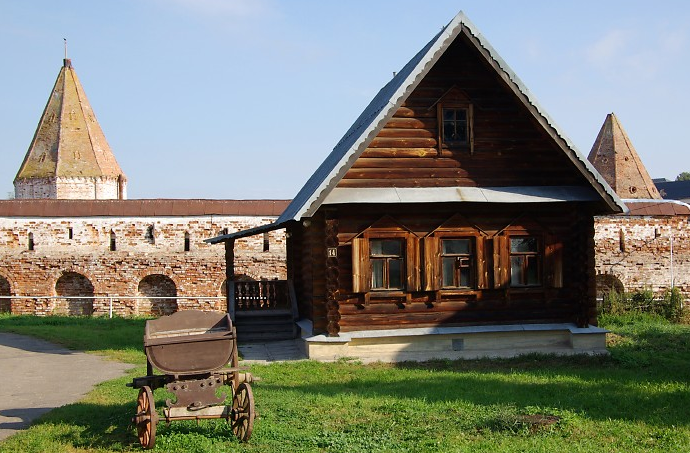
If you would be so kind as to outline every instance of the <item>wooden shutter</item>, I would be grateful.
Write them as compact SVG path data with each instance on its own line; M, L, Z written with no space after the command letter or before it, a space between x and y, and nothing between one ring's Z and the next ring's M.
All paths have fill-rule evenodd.
M544 273L547 286L553 288L563 288L563 274L562 251L563 245L555 235L547 235L546 238L544 263L546 268Z
M369 241L365 238L356 238L352 240L352 261L353 293L363 293L369 291L371 279L370 273L369 246Z
M476 284L477 289L485 289L489 288L489 268L487 264L487 260L485 243L485 239L482 235L475 238L475 252L476 274L477 281Z
M496 288L505 288L509 286L510 282L510 262L509 243L508 238L502 235L493 237L493 242L494 286Z
M408 292L416 291L420 291L421 285L420 265L419 238L411 234L407 237L406 244L406 254L405 258L406 266L406 288Z
M441 289L440 246L440 240L436 237L426 237L424 240L424 291L435 291Z

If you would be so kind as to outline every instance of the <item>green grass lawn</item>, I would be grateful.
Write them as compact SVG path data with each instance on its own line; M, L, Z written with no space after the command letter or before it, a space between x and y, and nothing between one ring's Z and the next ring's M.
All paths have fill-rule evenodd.
M452 452L690 452L690 327L640 315L601 318L601 325L611 330L609 357L579 357L562 358L534 355L506 360L441 361L414 363L364 365L350 362L320 363L311 361L251 366L251 372L263 380L253 386L258 416L250 443L238 444L223 421L159 423L156 451L177 452L384 452L389 451ZM26 333L138 364L128 377L104 383L78 403L59 408L39 419L33 427L0 443L0 452L84 452L141 451L129 421L133 414L137 391L124 386L132 377L146 374L141 346L144 320L68 318L41 318L0 316L0 329ZM166 396L161 389L156 392L157 407L163 406Z

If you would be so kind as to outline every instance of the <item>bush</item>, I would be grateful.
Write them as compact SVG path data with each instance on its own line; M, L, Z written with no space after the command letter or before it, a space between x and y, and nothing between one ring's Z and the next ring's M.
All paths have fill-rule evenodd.
M612 290L604 295L602 306L602 314L611 314L615 315L641 313L645 313L658 315L672 322L680 322L683 318L683 297L678 288L674 287L662 293L661 297L656 297L652 290L648 289L636 291L634 293L620 292Z
M677 287L674 287L664 292L662 300L661 312L660 314L670 321L675 322L679 322L683 317L683 309L684 301L682 295Z

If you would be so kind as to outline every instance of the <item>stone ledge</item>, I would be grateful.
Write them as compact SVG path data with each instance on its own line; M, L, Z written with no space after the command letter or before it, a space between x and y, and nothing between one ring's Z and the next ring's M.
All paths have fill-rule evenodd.
M311 322L302 320L298 324L304 333L302 337L308 358L316 360L329 361L345 358L352 358L367 362L422 361L432 359L444 359L505 358L534 353L565 355L586 354L607 354L606 345L607 330L597 327L579 328L573 324L527 324L451 327L417 328L344 332L338 338L321 335L311 336Z

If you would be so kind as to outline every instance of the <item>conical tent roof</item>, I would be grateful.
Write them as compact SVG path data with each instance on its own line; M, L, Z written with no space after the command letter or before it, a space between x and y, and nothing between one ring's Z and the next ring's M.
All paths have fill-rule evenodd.
M607 115L588 157L588 159L621 198L630 199L662 199L647 171L628 136L615 115L612 113Z
M33 139L15 180L57 177L125 177L110 148L69 59L65 59L38 125Z

